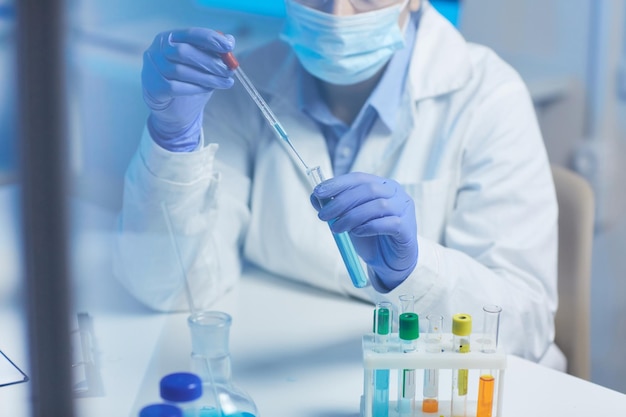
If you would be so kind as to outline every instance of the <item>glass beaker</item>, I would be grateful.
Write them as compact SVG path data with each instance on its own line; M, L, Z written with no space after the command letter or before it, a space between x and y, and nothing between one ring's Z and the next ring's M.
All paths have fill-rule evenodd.
M231 316L226 313L218 311L200 311L189 316L188 323L191 332L192 350L192 371L201 377L203 384L203 396L200 402L200 417L220 417L224 416L243 417L258 417L256 405L248 394L233 383L231 368L231 361L229 347L229 334L232 321Z

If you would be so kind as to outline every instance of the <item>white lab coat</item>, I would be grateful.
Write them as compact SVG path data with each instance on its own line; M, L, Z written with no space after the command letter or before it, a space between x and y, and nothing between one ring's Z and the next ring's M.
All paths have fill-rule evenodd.
M406 281L387 296L394 302L401 293L415 294L418 314L438 313L450 318L454 312L472 313L476 332L481 330L483 304L502 305L500 341L509 351L533 360L543 359L552 344L557 303L557 204L548 161L528 91L517 73L487 48L466 42L458 32L431 7L427 7L420 23L405 92L393 135L378 121L360 149L352 169L396 179L415 200L418 229L419 255L417 267ZM166 203L187 270L191 292L198 307L206 307L237 282L244 259L276 274L332 291L368 299L372 293L353 288L327 225L319 220L309 201L311 188L303 171L283 143L277 139L245 91L237 84L233 89L215 92L206 109L204 120L204 147L193 153L174 154L159 148L145 132L138 151L128 170L116 257L116 273L122 283L142 302L159 310L178 309L186 306L180 270L159 203ZM333 173L324 138L312 120L298 111L296 91L298 62L288 46L278 41L253 53L241 64L269 104L308 165L319 165L328 177Z

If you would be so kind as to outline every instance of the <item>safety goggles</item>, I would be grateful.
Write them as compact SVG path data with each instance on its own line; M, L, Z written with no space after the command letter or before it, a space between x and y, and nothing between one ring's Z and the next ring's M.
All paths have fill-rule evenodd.
M324 10L328 5L334 1L349 1L356 11L360 13L372 11L389 7L393 5L402 3L404 0L291 0L293 1L314 9L320 10Z

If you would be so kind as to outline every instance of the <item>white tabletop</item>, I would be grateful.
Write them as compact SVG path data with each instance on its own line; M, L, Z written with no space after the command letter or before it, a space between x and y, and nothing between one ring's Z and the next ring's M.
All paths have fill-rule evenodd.
M363 387L361 336L371 329L372 306L358 301L328 294L309 287L298 285L256 270L247 270L239 288L214 307L233 315L231 341L234 378L256 401L261 416L286 417L357 416ZM626 410L626 395L605 388L517 357L509 356L505 379L503 406L503 417L554 416L581 417L595 415L618 415ZM159 378L169 372L187 369L190 349L190 338L186 323L187 314L173 314L167 318L163 334L153 357L147 377L134 406L134 410L156 398Z
M240 284L213 307L232 315L231 348L234 380L256 400L261 417L357 417L363 386L361 337L371 329L372 306L356 300L334 295L270 275L253 268L246 268ZM77 417L137 416L140 407L158 400L158 381L167 372L189 370L190 338L186 313L155 313L136 303L112 277L110 270L110 256L106 249L110 244L112 214L81 206L105 228L87 228L76 237L72 251L78 260L75 311L88 312L93 318L101 374L104 382L105 396L76 399ZM581 417L607 415L626 415L626 395L509 355L505 379L503 417L554 416ZM6 270L1 283L0 324L4 334L0 341L0 348L19 363L28 373L27 352L22 319L18 304L5 302L15 294L15 281L8 279ZM30 383L0 388L0 416L29 416ZM0 190L0 227L9 224L6 193ZM5 235L0 240L0 260L15 253ZM11 274L20 272L13 262Z

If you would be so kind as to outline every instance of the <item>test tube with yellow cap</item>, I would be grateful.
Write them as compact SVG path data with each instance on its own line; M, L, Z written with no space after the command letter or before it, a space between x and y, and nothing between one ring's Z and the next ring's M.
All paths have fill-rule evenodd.
M451 417L467 417L467 411L468 375L468 369L459 369L453 370L452 379ZM453 345L454 351L461 354L465 354L470 352L470 336L472 329L472 319L470 314L459 313L453 316L452 326L453 340Z

